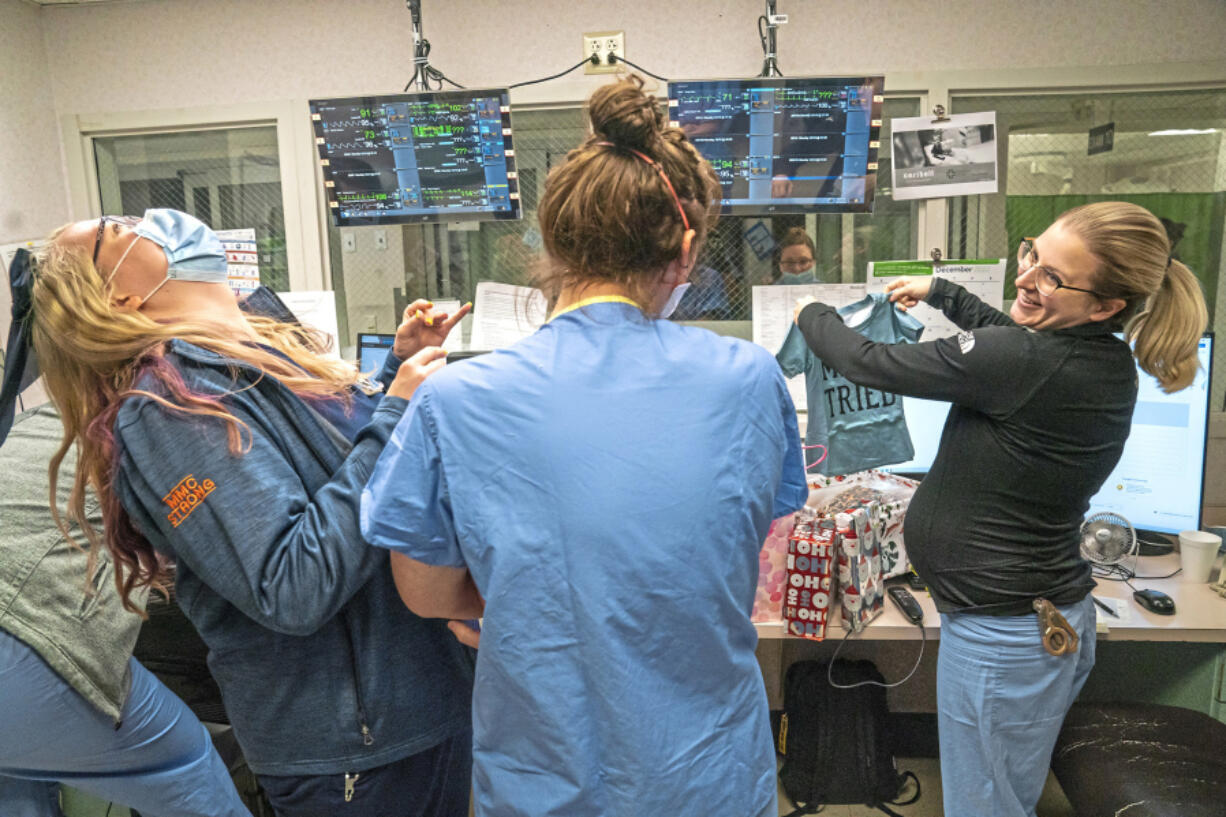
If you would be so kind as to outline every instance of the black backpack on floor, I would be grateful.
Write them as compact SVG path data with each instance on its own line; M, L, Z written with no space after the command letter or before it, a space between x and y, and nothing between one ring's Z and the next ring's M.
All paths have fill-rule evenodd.
M870 684L842 690L829 684L827 663L812 660L795 662L787 670L784 694L784 707L776 746L785 759L779 774L784 790L797 808L790 816L816 813L823 804L866 804L895 817L900 817L886 805L907 805L919 799L919 783L911 772L900 774L895 767L885 688ZM866 681L885 682L871 661L836 661L831 673L836 684L850 685ZM916 794L903 803L897 800L908 778L915 780Z

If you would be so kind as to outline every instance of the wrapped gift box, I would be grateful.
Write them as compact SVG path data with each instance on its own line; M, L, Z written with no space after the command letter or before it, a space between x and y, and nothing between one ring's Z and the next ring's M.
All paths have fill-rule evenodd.
M783 607L783 615L787 634L821 641L824 637L830 609L835 594L834 567L838 549L838 535L834 519L802 511L798 515L788 540L786 583Z

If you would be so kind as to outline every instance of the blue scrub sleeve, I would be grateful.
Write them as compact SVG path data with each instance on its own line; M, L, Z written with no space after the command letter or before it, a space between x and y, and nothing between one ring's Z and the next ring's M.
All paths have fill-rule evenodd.
M784 439L784 450L781 479L774 500L773 520L792 513L803 507L808 498L808 492L797 417L792 399L780 371L773 371L774 395L778 403Z
M797 325L793 323L780 349L775 357L785 376L789 378L799 375L805 371L807 358L810 352L807 344Z
M460 550L438 440L436 420L432 412L431 390L427 381L419 387L378 460L361 496L360 523L363 536L370 544L396 551L417 561L433 566L466 567Z

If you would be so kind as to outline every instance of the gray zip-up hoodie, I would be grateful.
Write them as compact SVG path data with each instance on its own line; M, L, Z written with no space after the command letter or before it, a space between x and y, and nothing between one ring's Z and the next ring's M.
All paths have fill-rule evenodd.
M385 397L353 445L279 381L240 362L180 341L172 341L167 358L192 391L216 397L245 425L250 448L231 455L222 422L169 409L148 397L131 397L120 408L114 429L120 453L114 486L132 521L157 550L175 558L178 602L210 649L209 667L220 687L231 722L251 768L260 775L336 774L374 768L425 750L469 727L473 661L440 621L419 619L406 608L395 589L386 554L364 543L358 523L361 488L407 403L400 398ZM399 362L390 356L381 378L389 384ZM151 375L137 387L158 391Z

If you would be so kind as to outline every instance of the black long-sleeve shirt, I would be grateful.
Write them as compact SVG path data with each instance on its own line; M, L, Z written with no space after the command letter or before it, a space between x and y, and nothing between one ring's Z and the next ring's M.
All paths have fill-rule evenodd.
M910 503L904 529L908 553L941 611L1005 615L1029 614L1032 600L1042 596L1059 605L1079 602L1094 585L1089 565L1079 554L1079 530L1090 501L1120 459L1138 394L1136 372L1129 347L1100 322L1054 331L1028 331L956 284L936 278L927 299L964 331L956 336L912 345L878 345L844 326L833 307L813 303L800 313L798 325L813 352L856 384L889 392L952 403L934 464Z

